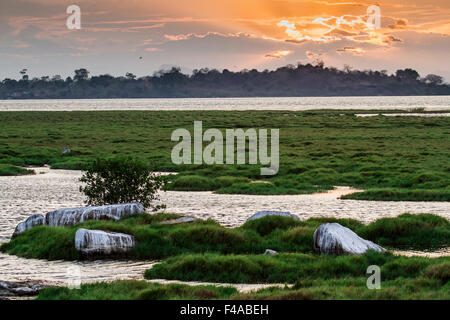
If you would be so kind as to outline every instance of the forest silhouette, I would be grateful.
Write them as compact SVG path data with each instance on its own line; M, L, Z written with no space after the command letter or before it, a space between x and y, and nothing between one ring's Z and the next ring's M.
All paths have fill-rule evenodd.
M450 86L444 82L442 77L432 74L422 77L413 69L398 70L392 75L386 71L354 70L346 65L342 70L332 67L325 67L322 61L315 64L288 65L272 71L244 70L237 72L204 68L194 71L189 75L182 73L180 67L173 67L169 70L160 70L152 75L139 78L131 73L118 77L114 77L108 74L90 77L89 71L83 68L76 70L74 76L63 79L60 75L29 79L26 68L20 71L21 80L5 79L0 83L0 99L66 99L89 98L178 98L235 97L291 97L314 96L390 96L413 95L450 95Z

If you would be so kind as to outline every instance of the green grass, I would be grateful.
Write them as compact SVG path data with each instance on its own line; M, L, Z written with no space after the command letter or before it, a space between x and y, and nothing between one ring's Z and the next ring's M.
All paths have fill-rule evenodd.
M274 287L260 290L255 293L236 295L232 298L246 300L327 300L331 299L336 300L435 300L446 300L450 299L450 286L448 282L444 284L438 279L432 278L425 276L421 276L414 278L399 278L392 280L382 280L381 286L381 290L368 290L366 285L367 277L353 277L338 279L324 279L306 280L298 281L293 288L280 288Z
M298 221L288 217L271 216L248 222L240 227L231 229L224 227L212 220L198 221L189 224L171 225L160 224L161 221L175 218L180 216L167 214L158 214L154 215L140 215L124 219L118 222L106 221L90 221L71 227L57 227L39 226L21 234L9 242L0 246L0 251L28 258L77 260L84 258L74 248L74 236L78 228L97 229L134 235L138 242L133 250L117 258L148 259L161 259L178 255L197 253L236 254L263 254L267 248L281 252L313 253L313 234L319 225L328 222L337 222L353 230L364 238L392 248L402 248L431 249L450 246L450 222L443 218L429 214L417 215L404 214L396 218L381 219L367 226L353 219L319 218L312 218L305 221Z
M346 256L336 257L312 255L286 254L275 256L227 256L209 255L183 256L170 259L145 273L148 278L157 277L174 278L188 280L204 280L229 283L257 282L262 283L286 282L293 283L293 286L271 287L248 293L239 293L234 287L205 285L191 286L180 284L164 285L142 281L117 281L109 283L83 284L80 289L70 289L62 287L53 287L45 289L39 293L37 300L214 300L219 299L252 300L315 300L336 299L340 300L355 299L381 300L432 299L450 300L450 258L431 259L398 257L388 254L369 252L362 256ZM367 277L366 271L368 265L376 264L381 267L381 290L369 290L366 285Z
M438 216L427 214L414 215L408 214L403 214L396 218L383 218L376 221L365 227L358 229L358 234L364 238L369 239L381 245L387 246L404 247L430 247L449 246L450 242L450 222L446 219Z
M1 164L0 162L0 176L12 176L27 175L34 174L36 173L32 170L25 169L23 168L8 164Z
M36 299L41 300L175 300L179 299L188 300L215 300L219 299L234 300L324 300L328 299L339 300L357 299L366 300L405 300L409 299L420 300L450 300L449 282L445 283L437 276L430 275L428 271L416 278L398 278L391 280L382 279L381 290L368 290L366 285L367 277L346 277L335 279L306 279L298 280L293 287L272 287L249 293L239 293L233 287L211 286L190 286L179 284L162 285L150 283L143 281L118 281L110 283L99 283L82 285L80 290L71 290L67 288L48 288L43 290ZM448 264L437 264L428 269L437 269L448 268Z
M447 284L449 279L450 257L445 257L433 259L418 257L407 257L395 256L389 253L378 253L374 251L369 251L365 255L355 256L336 256L292 253L275 255L228 255L206 254L184 255L169 258L145 272L145 278L150 279L160 279L190 281L221 282L234 283L291 283L313 279L338 279L352 277L362 277L366 274L368 266L375 265L380 266L383 279L392 280L399 278L415 278L421 276L427 276Z
M36 300L200 300L225 299L238 292L235 288L227 287L203 286L192 286L176 284L163 285L141 281L116 281L111 283L98 283L81 285L80 289L74 289L53 287L47 288L40 292Z
M391 200L448 201L448 190L450 183L450 168L448 160L450 156L450 118L382 117L360 118L353 115L359 111L322 110L297 112L285 111L200 111L70 112L0 112L0 163L17 166L50 164L52 168L83 169L96 157L104 157L132 155L150 161L157 170L181 173L171 179L170 190L213 191L220 193L255 194L301 194L327 190L336 185L346 185L369 191L365 194L349 196L362 199ZM280 128L280 171L275 177L260 177L260 165L174 165L170 159L171 152L176 143L171 141L171 133L178 128L186 128L192 132L194 120L202 120L204 129L217 128L223 131L228 128ZM70 148L73 152L67 155L60 154L64 148ZM259 179L269 183L258 183Z
M411 190L388 188L383 189L371 189L363 192L359 192L348 195L342 196L341 199L367 200L390 201L450 201L450 189L448 188L440 190Z

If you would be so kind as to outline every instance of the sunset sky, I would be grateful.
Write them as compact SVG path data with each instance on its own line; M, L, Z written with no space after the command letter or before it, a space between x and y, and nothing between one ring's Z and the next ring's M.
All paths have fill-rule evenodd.
M412 67L419 71L422 76L432 73L442 75L450 82L450 0L391 0L372 2L353 0L316 0L214 0L95 0L0 0L0 78L19 78L19 70L28 68L30 77L52 76L58 74L64 77L72 75L75 68L85 67L94 75L102 74L121 75L131 72L139 76L148 75L159 69L175 65L181 66L185 72L204 67L233 70L250 69L273 69L290 63L324 61L326 65L341 68L346 64L358 69L372 69L394 71L401 68ZM78 5L81 9L81 30L68 30L66 26L66 8L70 5ZM367 8L371 5L378 5L381 10L381 29L372 30L367 23Z

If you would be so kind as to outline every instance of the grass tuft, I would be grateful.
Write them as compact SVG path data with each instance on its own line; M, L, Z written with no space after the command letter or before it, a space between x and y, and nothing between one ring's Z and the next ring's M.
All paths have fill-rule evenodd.
M15 166L16 165L5 164L1 164L0 162L0 176L11 176L30 175L35 174L34 170L31 170Z

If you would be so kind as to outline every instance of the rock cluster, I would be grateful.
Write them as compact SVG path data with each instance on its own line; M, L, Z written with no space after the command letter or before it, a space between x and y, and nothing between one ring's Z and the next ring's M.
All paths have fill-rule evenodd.
M127 204L120 204L92 207L87 207L68 209L62 209L50 212L44 216L39 214L31 216L25 221L18 224L12 236L13 238L26 231L40 225L57 226L65 227L91 220L108 220L117 221L125 217L146 212L141 203L129 203ZM75 248L82 253L88 255L105 255L125 252L135 246L136 242L134 236L118 233L110 233L99 230L92 230L80 229L76 232L75 239Z
M22 282L0 281L0 297L28 296L33 296L37 295L40 291L46 287L42 284L36 281Z
M86 207L67 209L62 209L46 213L46 224L50 226L69 226L90 220L109 220L118 221L123 218L131 215L144 213L144 207L139 203L130 203L126 204L121 204L92 207Z
M120 204L100 206L85 207L66 209L62 209L46 213L45 217L39 214L31 216L25 221L18 224L13 234L13 238L26 231L36 226L42 225L55 226L70 226L90 220L110 220L117 221L125 217L137 214L141 214L145 212L144 207L139 203L129 203L125 204Z
M125 217L145 212L142 205L138 203L125 204L57 210L47 213L45 217L41 215L33 215L25 221L18 224L14 232L13 237L38 225L59 226L71 226L89 220L110 220L117 221ZM363 239L351 230L337 223L326 223L319 226L315 231L313 237L315 250L320 253L338 255L356 255L363 254L370 249L380 252L387 251L371 241ZM132 236L127 234L84 229L80 227L75 236L75 248L84 255L108 255L126 252L136 246L136 239ZM290 217L300 221L299 217L288 212L270 211L259 211L246 221L250 221L269 216L277 216ZM165 221L160 224L175 224L192 223L198 219L190 217L182 217L182 218ZM276 251L267 248L265 255L277 255Z

